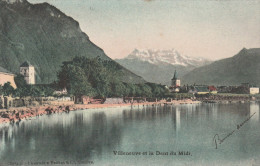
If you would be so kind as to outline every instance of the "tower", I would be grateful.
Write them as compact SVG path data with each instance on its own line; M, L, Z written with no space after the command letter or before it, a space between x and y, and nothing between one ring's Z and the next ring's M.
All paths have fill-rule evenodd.
M20 67L20 74L23 75L27 84L35 84L35 71L34 66L33 66L27 61L25 61Z
M172 87L180 87L180 78L179 80L177 74L176 70L175 70L173 78L170 80L172 81L171 84Z

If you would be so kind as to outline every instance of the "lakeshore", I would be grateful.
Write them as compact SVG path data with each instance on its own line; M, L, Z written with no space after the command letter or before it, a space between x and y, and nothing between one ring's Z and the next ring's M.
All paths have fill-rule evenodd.
M173 100L170 102L163 101L153 102L128 103L112 104L67 104L63 102L57 103L54 105L49 105L26 107L12 107L8 109L0 109L0 125L3 124L7 124L18 123L22 120L29 120L34 117L41 116L47 114L52 114L65 112L68 113L71 111L81 110L88 109L109 108L118 107L133 107L140 106L138 107L151 106L155 106L160 105L158 106L167 105L189 104L198 104L202 102L200 101L196 101L189 99L185 99L187 100Z
M227 159L233 161L245 162L252 158L259 159L259 149L255 143L259 137L259 118L259 102L249 102L251 103L210 104L206 103L196 104L186 104L147 106L127 106L96 109L92 109L72 111L68 113L58 113L31 118L21 121L21 123L9 124L2 127L0 133L1 155L0 159L2 165L6 165L11 162L15 162L19 163L24 162L28 163L49 162L80 161L78 162L92 161L97 165L104 165L108 163L115 165L129 162L129 156L135 159L130 165L137 165L143 161L150 161L160 166L161 161L166 161L179 164L190 162L202 165L201 160L211 159L219 163L225 163ZM228 138L216 150L213 137L217 133L222 140L239 125L244 123L243 122L252 115L251 119L241 127L239 131ZM146 152L149 154L131 156L127 155L115 155L113 151L132 152ZM170 155L171 151L178 153L184 151L192 155ZM169 155L156 155L157 150L162 154L169 154ZM239 156L245 156L249 153L251 154L244 159ZM241 143L245 138L248 143ZM225 157L229 154L229 158ZM148 155L152 153L155 155Z
M156 106L169 105L188 104L211 103L220 103L224 104L233 103L245 103L253 101L259 101L259 97L250 97L246 95L241 97L240 95L232 95L234 96L226 95L227 96L219 95L213 95L215 96L197 98L196 100L187 99L175 100L166 101L166 100L153 101L153 102L144 101L124 102L118 101L110 103L96 104L95 103L89 104L76 104L72 101L58 101L46 102L45 104L36 106L18 107L11 107L7 109L0 109L0 125L3 124L7 125L14 123L18 123L22 120L29 120L34 117L41 116L47 114L52 114L65 112L68 113L71 111L81 110L88 109L109 108L118 107L133 107Z

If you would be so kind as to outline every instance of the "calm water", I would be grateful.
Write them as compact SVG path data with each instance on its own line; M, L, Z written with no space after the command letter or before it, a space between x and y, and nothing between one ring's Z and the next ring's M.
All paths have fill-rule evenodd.
M82 110L61 114L47 115L29 120L7 127L0 129L0 165L15 164L15 163L28 165L28 161L36 164L41 161L43 166L45 162L53 162L60 163L72 162L70 165L76 162L85 165L93 160L94 165L260 165L260 139L259 104L255 103L245 104L207 104L152 107L135 107L132 109L129 107L87 110ZM214 135L217 133L222 140L227 135L234 130L232 135L226 138L222 144L215 150L215 144L213 140ZM115 155L113 151L134 152L141 152L141 155ZM253 116L237 131L237 126L247 119L251 115ZM187 151L190 155L178 155L178 151ZM169 155L156 155L156 151L164 152ZM171 152L176 152L176 155L170 155Z

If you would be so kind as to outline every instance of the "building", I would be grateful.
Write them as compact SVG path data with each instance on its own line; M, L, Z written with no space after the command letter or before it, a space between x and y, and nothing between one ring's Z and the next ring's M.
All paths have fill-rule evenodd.
M33 66L27 61L25 61L20 67L20 74L23 75L27 84L35 84L35 71L34 66Z
M5 69L0 66L0 84L2 87L5 83L10 82L12 87L16 88L16 83L15 85L14 77L15 75L10 72L9 71Z
M250 87L249 89L249 93L252 94L259 94L259 88L257 87Z
M208 94L209 92L208 86L201 85L198 85L190 87L189 93L201 95L204 94Z
M208 89L210 93L215 94L218 92L216 87L212 85L207 87L209 88Z
M240 87L238 89L241 91L237 91L240 93L249 94L259 94L259 87L257 87L248 83L242 83Z
M175 70L173 78L171 80L171 86L180 87L180 79L178 78L176 70Z
M52 94L57 95L64 95L68 94L67 89L65 88L61 90L57 90L53 92L55 93Z
M232 86L218 86L217 88L217 92L220 93L231 93L231 92L233 88Z
M179 92L180 90L180 79L178 78L176 70L175 70L173 78L172 77L171 82L170 91L173 92Z

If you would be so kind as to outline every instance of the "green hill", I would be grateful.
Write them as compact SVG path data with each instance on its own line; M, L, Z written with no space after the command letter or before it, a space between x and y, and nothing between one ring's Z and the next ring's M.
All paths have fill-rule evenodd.
M237 55L230 58L223 59L210 64L193 70L187 74L182 77L183 83L194 84L192 83L201 84L224 85L239 85L242 83L251 83L249 84L260 86L260 48L245 49L244 47Z
M0 0L0 66L5 68L14 73L19 73L19 66L26 60L30 62L36 68L36 83L49 83L57 79L57 72L59 71L63 61L67 61L71 60L76 56L82 56L90 58L99 56L101 58L107 60L112 60L107 56L106 56L103 50L90 41L88 36L80 30L79 23L72 18L67 16L55 7L48 4L49 3L35 4L36 5L31 4L25 0L16 1L15 3L7 3L6 1ZM127 82L135 83L146 82L142 78L134 74L128 70L122 67L121 69L124 74L124 81Z

